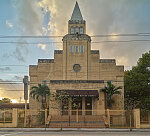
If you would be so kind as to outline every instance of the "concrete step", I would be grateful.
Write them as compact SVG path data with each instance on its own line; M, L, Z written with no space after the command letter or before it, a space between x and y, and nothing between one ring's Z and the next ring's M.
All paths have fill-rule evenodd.
M69 116L71 117L67 116L52 116L51 119L51 121L70 121L68 120L72 121L76 121L77 120L77 116ZM83 121L104 121L104 118L100 116L78 116L78 120Z
M77 117L76 115L66 116L62 115L64 116L54 116L54 115L50 117L48 121L48 126L51 128L62 128L60 127L65 128L105 128L105 124L104 121L105 123L103 116L98 116L84 115L86 116L79 115L78 118L78 123L77 121Z
M100 124L96 123L98 124L84 123L69 123L71 124L67 123L50 123L49 128L62 128L60 127L65 128L105 128L104 122L103 124Z

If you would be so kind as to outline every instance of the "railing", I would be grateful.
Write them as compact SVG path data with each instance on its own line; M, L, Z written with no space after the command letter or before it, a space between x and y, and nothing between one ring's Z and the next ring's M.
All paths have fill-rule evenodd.
M64 111L56 109L44 110L33 110L29 109L31 110L27 110L27 117L26 127L39 127L64 128L107 128L105 127L112 128L140 128L140 122L143 126L143 124L150 124L148 119L146 118L145 120L141 119L141 123L139 117L140 117L139 112L139 110L128 111L126 110L77 110L79 109L73 110L68 110ZM17 109L17 111L12 117L12 110L8 110L4 112L5 111L0 110L0 124L3 125L7 124L7 122L11 122L14 120L13 117L17 117L17 127L24 127L24 118L25 114L24 113L24 109ZM150 129L150 126L146 126L149 127ZM14 115L17 114L17 116ZM8 119L9 116L9 121Z
M150 111L146 110L141 110L140 113L140 120L141 128L150 128Z
M0 123L12 123L12 110L0 110Z
M56 113L54 113L51 115L51 119L49 127L77 127L91 128L103 128L107 127L112 128L134 128L134 123L133 110L131 114L131 111L119 110L107 110L103 111L93 110L67 110L63 111L59 111L56 115ZM89 114L87 116L87 113L91 113Z

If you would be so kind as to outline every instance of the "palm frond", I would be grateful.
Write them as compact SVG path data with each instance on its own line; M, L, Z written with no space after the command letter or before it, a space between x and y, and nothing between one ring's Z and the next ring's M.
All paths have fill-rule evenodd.
M39 101L39 95L36 95L36 100Z
M35 86L31 87L31 89L30 96L37 100L38 102L39 100L40 95L42 98L44 98L42 97L47 95L50 96L50 90L48 86L46 85L38 84L38 86Z

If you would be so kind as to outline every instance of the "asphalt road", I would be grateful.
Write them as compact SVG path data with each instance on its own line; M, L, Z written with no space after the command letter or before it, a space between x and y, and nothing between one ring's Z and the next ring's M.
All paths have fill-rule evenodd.
M49 132L12 132L0 131L0 136L150 136L150 132L97 132L99 131L95 132L86 132L80 131L82 132L78 131L65 131Z

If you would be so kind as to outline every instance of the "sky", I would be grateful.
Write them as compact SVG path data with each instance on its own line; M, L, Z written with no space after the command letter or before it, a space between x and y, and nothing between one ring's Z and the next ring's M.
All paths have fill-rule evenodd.
M39 58L54 58L54 50L58 49L62 49L62 44L54 42L61 42L61 38L50 39L46 38L24 38L21 36L63 36L67 34L67 30L68 21L71 17L75 4L76 0L0 0L0 69L0 81L22 81L24 75L29 75L29 65L36 65ZM79 6L83 17L86 21L87 27L87 34L91 36L94 35L105 35L128 34L138 34L141 36L115 36L92 38L92 42L101 42L96 44L92 43L92 49L96 49L100 50L100 58L104 58L109 59L109 58L116 59L117 65L124 65L126 69L130 69L136 65L137 61L142 55L150 50L150 41L133 41L135 40L149 40L150 37L148 33L150 33L150 0L78 0ZM20 101L20 96L23 101L23 85L6 84L0 84L0 97L8 97ZM111 42L113 41L131 41L133 42ZM12 37L10 36L20 36L18 37ZM103 42L105 41L112 41L110 42ZM17 91L11 91L13 90L19 90Z

